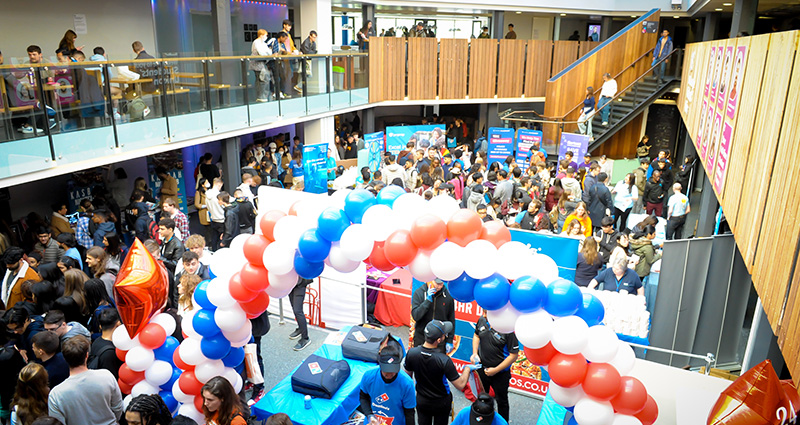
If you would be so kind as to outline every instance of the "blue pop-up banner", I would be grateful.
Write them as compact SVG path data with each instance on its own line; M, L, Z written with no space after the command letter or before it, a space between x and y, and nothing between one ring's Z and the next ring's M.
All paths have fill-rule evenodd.
M447 142L445 134L445 128L443 124L437 124L435 125L424 125L394 126L386 127L386 151L396 155L401 151L406 149L409 141L413 141L414 145L413 149L426 149L432 146L436 147L440 150L447 146Z
M327 181L327 155L328 143L321 143L323 144L305 145L303 148L303 155L304 191L314 193L327 193L328 188Z
M531 151L532 146L535 142L539 142L541 147L541 142L543 134L541 131L525 129L519 129L517 132L516 155L516 162L520 168L524 171L529 167Z
M503 128L491 127L488 132L489 136L489 142L487 154L489 166L493 162L504 162L507 157L514 154L514 146L515 130L511 128Z

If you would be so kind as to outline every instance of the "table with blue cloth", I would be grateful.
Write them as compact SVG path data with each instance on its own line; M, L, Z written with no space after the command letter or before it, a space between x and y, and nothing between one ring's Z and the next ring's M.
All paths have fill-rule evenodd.
M344 360L350 365L350 375L331 399L311 398L311 409L305 409L304 402L305 395L292 391L291 377L298 368L293 369L291 373L277 384L256 403L252 407L253 414L259 419L264 420L275 413L286 413L296 425L339 425L346 422L359 405L360 385L362 377L366 371L377 366L377 364L344 358L340 345L324 344L317 350L313 354L332 360ZM342 341L351 327L347 326L340 331L341 338L332 337L337 341Z

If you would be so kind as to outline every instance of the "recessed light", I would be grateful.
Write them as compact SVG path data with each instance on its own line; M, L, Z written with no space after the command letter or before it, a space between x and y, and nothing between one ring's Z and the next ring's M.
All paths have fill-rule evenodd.
M675 19L679 19L679 16L678 15L674 15L673 18Z
M516 14L522 14L522 12L521 11L517 11Z
M723 3L723 6L731 6L734 4L730 3Z
M717 11L721 11L724 9L720 8L716 8L713 10Z
M631 15L631 18L637 18L637 16L635 15Z
M561 17L566 16L568 15L565 13L561 13L560 16L563 16Z

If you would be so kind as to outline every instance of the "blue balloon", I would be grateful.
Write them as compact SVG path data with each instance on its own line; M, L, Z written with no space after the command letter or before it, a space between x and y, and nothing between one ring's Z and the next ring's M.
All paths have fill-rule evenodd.
M200 309L194 316L192 320L192 326L197 333L204 337L211 337L220 334L221 330L217 325L214 318L214 310Z
M167 336L164 343L159 347L153 350L156 359L166 361L174 365L173 360L173 356L174 352L180 344L176 338L172 336Z
M604 316L604 306L598 298L589 293L583 293L582 303L576 314L576 315L584 320L589 327L602 323Z
M210 359L219 360L225 357L229 352L231 348L230 342L221 334L210 337L203 337L201 340L201 350L203 355Z
M544 307L547 312L554 316L561 317L573 315L578 311L583 299L582 293L576 284L566 279L558 279L547 286L547 296Z
M396 199L407 192L404 189L398 186L390 184L382 189L377 196L377 202L391 207Z
M204 309L213 310L217 308L214 304L209 301L207 294L207 290L210 280L205 280L196 286L193 297L197 304Z
M510 286L507 279L497 273L489 277L479 280L474 287L474 297L479 306L486 310L497 310L505 306L509 301Z
M369 207L375 205L376 201L375 197L372 193L365 189L355 189L346 196L344 211L350 221L354 223L361 223L363 215Z
M452 297L456 300L465 303L469 303L475 300L474 295L474 286L477 281L469 276L465 273L462 273L462 275L448 283L448 289Z
M161 386L162 389L171 392L172 389L175 382L177 382L180 377L183 371L177 368L178 367L173 367L173 370L172 375L169 381Z
M577 421L574 416L570 418L567 424L568 425L579 425ZM574 412L574 406L571 411L569 408L566 409L570 411L570 412Z
M217 277L213 272L212 273L210 266L209 268L208 266L207 271L208 269L209 279L212 280Z
M332 243L321 237L316 229L309 229L302 234L298 244L298 250L301 256L306 260L310 262L322 262L329 255Z
M229 352L222 360L226 367L235 367L241 363L242 363L245 357L244 349L241 347L232 347Z
M530 313L539 310L544 303L547 296L547 288L539 279L529 276L524 276L515 280L511 285L509 296L509 300L515 309L522 313Z
M339 241L343 232L347 229L351 223L350 222L343 210L333 207L329 207L322 212L318 219L318 234L328 241L334 242Z
M178 402L173 396L171 390L159 391L159 395L162 399L169 410L171 412L178 407Z
M323 272L325 264L323 261L317 262L311 262L302 257L298 252L294 259L294 266L295 270L299 276L308 279L313 279L319 276Z

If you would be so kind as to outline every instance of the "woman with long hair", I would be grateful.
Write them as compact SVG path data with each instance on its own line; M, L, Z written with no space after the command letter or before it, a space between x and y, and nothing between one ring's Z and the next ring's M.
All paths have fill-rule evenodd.
M545 207L547 211L551 211L559 202L562 194L564 192L562 184L560 179L556 178L553 183L553 185L548 188L546 197L545 198Z
M125 425L169 425L172 421L172 415L162 398L156 394L143 394L135 397L131 400L126 409L124 417L120 424Z
M593 87L590 86L586 88L585 96L581 110L581 113L578 119L578 128L581 134L588 135L592 141L593 139L592 126L592 122L595 112L595 104L594 91Z
M578 202L573 200L569 191L562 190L558 203L553 207L557 209L558 214L556 231L559 229L564 229L564 225L567 217L574 211L578 204Z
M628 264L630 251L629 250L629 235L626 228L625 230L617 234L616 239L616 245L610 254L608 264L614 264L619 261L623 260Z
M142 177L137 177L134 182L134 192L139 191L144 195L144 202L157 203L157 200L153 197L152 192L148 186L146 179ZM131 200L133 200L133 196L131 196Z
M86 300L87 309L90 313L87 329L93 334L99 334L101 331L99 323L99 315L105 309L114 307L114 303L106 291L105 283L101 279L94 278L87 280L84 284L84 289Z
M40 265L37 270L43 281L47 281L53 284L55 287L59 297L63 294L65 285L63 272L59 268L57 263L46 263Z
M203 407L203 413L205 417L207 425L246 425L246 420L244 416L246 411L232 385L223 377L218 376L211 379L202 387L201 394L204 400Z
M584 240L583 245L578 254L575 276L575 283L579 286L586 287L596 276L602 264L598 251L598 245L594 238L589 237Z
M36 363L28 363L19 373L14 396L12 404L13 408L11 419L11 423L23 425L31 425L37 418L48 415L48 398L50 390L48 386L48 374L43 365Z
M118 265L114 264L104 249L97 246L94 246L87 251L86 260L91 270L93 277L101 279L105 284L107 293L112 300L114 299L113 288L118 270Z
M85 282L89 280L89 278L83 271L72 269L65 272L65 287L64 296L70 297L74 300L83 316L87 316L89 312L84 288Z
M59 296L58 287L50 281L43 280L32 284L31 289L33 300L36 306L36 310L38 314L43 314L52 309L52 305Z
M614 218L614 227L620 231L627 226L627 220L630 213L635 202L639 196L638 189L635 184L635 174L629 173L621 181L617 183L611 193L614 195L614 207L615 211Z
M121 265L127 254L127 248L116 232L109 232L104 237L103 241L106 252L111 260L115 262L116 264Z
M78 37L75 31L68 29L65 33L61 40L60 39L58 50L67 50L70 55L75 51L81 51L84 46L80 46L76 47L75 41Z
M587 210L585 202L578 202L573 213L568 215L565 220L564 225L565 230L571 221L579 221L582 226L583 230L583 235L590 238L592 230L592 222Z
M211 182L204 178L201 178L198 183L198 187L194 199L194 204L197 211L199 221L202 226L204 226L204 230L202 234L210 234L207 230L211 223L207 205L208 201L206 195L206 191L211 188Z
M194 306L192 302L192 298L196 288L202 280L200 276L193 274L183 273L178 283L178 288L177 288L179 296L177 314L183 316L187 313L194 310Z

